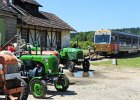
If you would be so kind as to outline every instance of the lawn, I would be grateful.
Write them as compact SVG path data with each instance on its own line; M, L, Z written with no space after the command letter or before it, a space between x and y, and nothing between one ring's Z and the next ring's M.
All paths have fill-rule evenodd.
M130 58L118 58L117 61L117 65L113 65L112 62L112 60L111 59L107 61L97 62L91 62L92 65L99 66L111 66L124 67L131 67L140 68L140 57L134 57Z

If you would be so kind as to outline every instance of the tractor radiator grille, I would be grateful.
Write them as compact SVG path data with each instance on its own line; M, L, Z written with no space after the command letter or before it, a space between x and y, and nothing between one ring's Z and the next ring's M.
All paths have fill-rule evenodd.
M83 57L83 53L84 52L81 51L77 52L76 58L78 59L82 59Z
M11 64L6 66L7 70L6 68L6 74L17 73L18 73L19 67L18 69L18 64Z

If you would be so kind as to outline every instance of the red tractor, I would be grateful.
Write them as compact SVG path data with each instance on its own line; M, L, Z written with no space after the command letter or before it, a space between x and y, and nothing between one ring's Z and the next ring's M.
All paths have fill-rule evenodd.
M0 94L5 94L6 96L6 100L27 100L28 96L28 87L25 81L23 80L25 79L22 79L20 71L19 73L19 68L21 64L18 61L16 57L9 52L6 51L2 52L4 51L0 52Z

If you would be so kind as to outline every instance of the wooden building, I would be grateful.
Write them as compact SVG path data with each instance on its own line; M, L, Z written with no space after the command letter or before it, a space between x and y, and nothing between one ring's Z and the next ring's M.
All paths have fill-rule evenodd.
M25 39L27 43L30 43L34 45L36 42L42 46L42 47L47 48L51 48L55 49L59 48L68 47L70 44L70 31L75 31L72 27L58 17L54 14L46 12L40 11L39 12L39 7L42 7L39 3L34 0L12 0L12 5L11 5L14 10L18 13L17 24L17 33L20 34L21 34L22 39Z

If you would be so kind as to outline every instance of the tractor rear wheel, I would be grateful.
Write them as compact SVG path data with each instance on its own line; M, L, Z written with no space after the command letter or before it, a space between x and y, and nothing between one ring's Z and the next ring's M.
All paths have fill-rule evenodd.
M30 85L30 90L34 97L36 98L40 98L44 97L47 87L45 81L43 80L36 79L32 80L32 81Z
M67 61L67 64L66 65L68 69L70 72L74 72L75 68L75 63L72 61Z
M69 79L64 75L60 75L59 77L58 75L58 79L59 80L55 81L54 85L57 91L65 92L68 88L69 86Z
M28 86L27 83L23 79L17 79L18 82L17 82L17 84L20 84L21 83L23 87L23 91L19 93L13 94L12 97L17 97L17 100L27 100L28 97L28 93L29 93ZM10 98L9 95L6 95L6 100L12 100ZM21 82L19 83L19 82Z
M85 72L89 71L90 64L88 60L84 60L83 65L83 71Z

